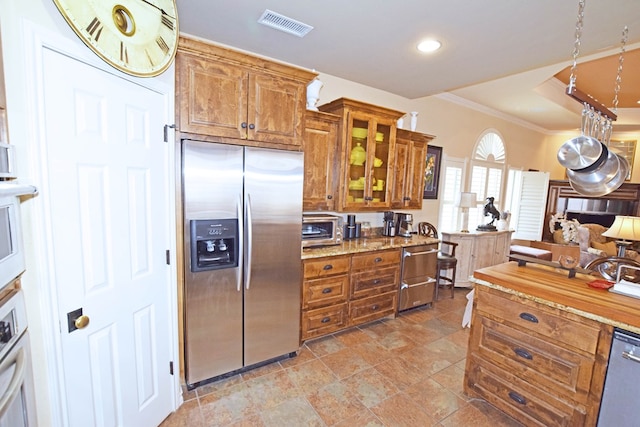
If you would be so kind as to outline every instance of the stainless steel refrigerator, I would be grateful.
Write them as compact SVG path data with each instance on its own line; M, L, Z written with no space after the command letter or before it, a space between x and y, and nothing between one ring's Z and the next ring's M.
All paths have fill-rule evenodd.
M299 343L301 266L301 243L303 155L297 152L182 140L182 171L185 255L185 365L187 386L295 352Z

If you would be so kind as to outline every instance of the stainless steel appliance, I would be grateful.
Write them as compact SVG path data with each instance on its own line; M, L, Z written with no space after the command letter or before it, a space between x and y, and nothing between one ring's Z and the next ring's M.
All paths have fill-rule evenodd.
M598 425L603 427L612 426L633 426L638 425L640 418L640 410L638 404L638 398L640 391L640 335L636 334L616 328L614 333L599 414Z
M412 224L413 222L413 218L412 214L400 213L397 216L397 235L404 237L411 237L413 233L413 228Z
M420 245L403 248L402 259L398 310L401 311L432 303L434 299L436 269L437 265L437 245Z
M397 227L397 219L396 214L392 211L385 211L383 214L383 226L382 235L392 237L396 235Z
M0 143L0 178L16 178L15 164L14 155L14 145L4 143ZM0 129L2 125L0 122ZM0 135L0 139L3 137Z
M322 214L304 214L302 220L302 247L322 246L331 245L336 245L342 243L342 218L336 215Z
M5 286L25 271L25 266L24 254L21 230L20 201L19 196L36 193L36 188L32 186L18 184L14 181L0 181L0 286Z
M184 140L182 144L182 181L184 221L185 267L185 364L187 386L192 387L203 381L276 358L291 355L298 350L300 310L303 153Z
M0 426L25 427L37 425L33 377L32 373L31 358L25 306L22 291L10 283L5 285L0 294Z

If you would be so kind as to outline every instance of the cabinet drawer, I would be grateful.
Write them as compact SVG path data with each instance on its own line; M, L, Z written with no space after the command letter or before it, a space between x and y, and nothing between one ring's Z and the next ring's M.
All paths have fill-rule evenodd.
M329 257L316 260L305 260L303 264L304 274L304 279L313 278L318 278L327 276L348 273L350 261L348 256L341 256L339 257Z
M393 291L385 294L360 299L349 303L350 323L352 325L356 325L378 319L395 313L396 309L396 304L397 292Z
M370 269L388 265L400 265L400 250L399 250L378 251L370 253L360 254L356 254L352 256L351 266L353 270Z
M559 345L573 347L584 351L590 354L596 353L600 329L588 324L579 322L560 315L558 311L554 312L551 308L523 299L516 301L498 296L485 291L477 292L477 309L490 317L501 319L526 332L533 332L548 340L553 338Z
M473 321L479 328L470 340L469 351L483 359L517 375L521 379L542 389L547 393L564 396L575 401L587 404L591 385L591 380L595 363L595 356L588 357L534 337L523 332L481 316L475 316Z
M302 338L303 340L322 335L330 334L347 326L348 304L344 303L329 307L306 311L302 315Z
M355 298L384 293L392 291L397 291L399 282L399 268L395 266L391 267L381 268L364 272L351 274L351 297Z
M510 373L494 366L475 356L470 356L467 365L469 374L466 378L465 388L471 390L485 399L492 404L526 425L543 427L552 426L568 426L581 427L585 425L586 411L584 406L572 404L556 399L552 396L520 380Z
M305 280L303 284L303 309L319 307L338 303L342 303L347 301L349 285L349 279L348 275L341 275L318 279Z

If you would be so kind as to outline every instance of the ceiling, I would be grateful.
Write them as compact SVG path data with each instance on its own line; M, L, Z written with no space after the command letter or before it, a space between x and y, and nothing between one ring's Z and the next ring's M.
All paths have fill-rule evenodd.
M524 2L509 0L406 0L399 2L384 0L325 0L321 2L281 0L177 0L181 32L390 92L411 99L437 95L503 115L533 128L550 133L578 129L582 105L564 94L574 47L578 1L539 0ZM613 127L616 132L640 132L640 57L640 0L586 0L577 72L576 86L612 109L623 27L628 26L628 37L621 78L617 121ZM298 37L256 23L266 8L314 27L305 37ZM420 40L428 37L438 38L444 46L432 55L421 54L414 48Z

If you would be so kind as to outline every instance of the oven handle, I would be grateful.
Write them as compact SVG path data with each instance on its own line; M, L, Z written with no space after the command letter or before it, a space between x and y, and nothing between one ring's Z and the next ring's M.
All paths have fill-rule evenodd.
M9 408L15 397L19 392L24 381L26 368L25 361L25 349L21 347L12 357L10 352L8 356L0 365L0 372L7 370L14 362L16 366L14 374L7 388L7 391L3 395L2 399L0 399L0 418L4 417L5 413Z

